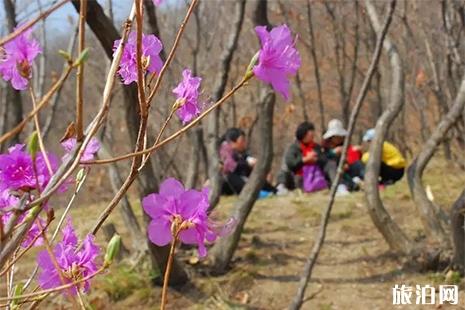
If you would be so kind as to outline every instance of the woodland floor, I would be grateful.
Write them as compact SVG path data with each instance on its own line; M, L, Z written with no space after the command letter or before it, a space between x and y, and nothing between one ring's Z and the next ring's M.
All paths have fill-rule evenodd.
M209 276L204 262L196 262L196 250L180 250L180 258L188 263L191 283L178 290L169 291L169 309L285 309L294 295L305 260L313 244L319 224L320 215L328 200L328 191L314 194L293 193L284 197L274 197L261 200L256 204L249 218L230 272L220 277ZM392 253L372 223L365 207L363 193L356 193L349 196L338 198L334 208L328 228L327 238L308 287L303 309L439 309L439 306L393 306L391 289L396 284L428 284L437 286L449 282L442 273L419 273L404 267L405 259ZM142 262L132 269L123 263L113 266L110 274L95 280L88 300L94 309L158 309L160 288L150 286L148 263ZM420 240L425 238L415 207L410 198L405 177L401 182L384 190L382 196L386 207L394 219L411 239ZM465 173L441 162L433 162L425 175L425 184L430 186L436 202L447 210L464 187ZM91 218L101 210L99 204L86 207L80 207L74 211L73 218L81 218L83 232L92 225ZM460 284L458 306L443 305L441 309L465 309L465 287L463 279ZM234 203L234 198L222 199L218 211L223 219ZM60 296L45 305L51 309L66 308L66 302ZM124 236L128 233L117 212L110 219ZM33 267L35 261L23 262L20 268L23 272Z

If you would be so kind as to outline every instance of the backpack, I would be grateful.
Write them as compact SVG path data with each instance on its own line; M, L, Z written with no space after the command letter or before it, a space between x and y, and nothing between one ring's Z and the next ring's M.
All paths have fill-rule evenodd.
M319 191L327 188L328 185L322 170L316 163L311 165L304 165L302 169L303 169L303 191L308 193L313 192Z

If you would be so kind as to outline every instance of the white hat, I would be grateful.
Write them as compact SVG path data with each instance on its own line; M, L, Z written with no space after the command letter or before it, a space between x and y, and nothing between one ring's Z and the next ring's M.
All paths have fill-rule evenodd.
M373 128L369 129L368 129L365 133L362 140L365 142L368 142L373 140L375 135L375 129Z
M344 137L348 134L347 130L345 130L341 121L337 119L333 119L329 121L327 130L323 136L323 139L328 139L334 136L340 136Z

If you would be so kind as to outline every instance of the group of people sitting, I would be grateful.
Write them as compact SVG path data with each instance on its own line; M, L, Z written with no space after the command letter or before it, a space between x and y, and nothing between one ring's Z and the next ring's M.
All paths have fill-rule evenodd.
M348 134L340 120L334 119L328 123L328 127L319 145L315 139L315 126L310 122L303 122L297 128L295 134L295 140L288 148L285 153L281 169L277 177L277 186L272 185L271 174L268 177L259 195L263 197L273 194L283 195L295 189L299 188L306 192L313 192L325 189L335 182L338 166L342 153L344 141ZM257 160L248 153L248 146L245 133L240 129L230 127L222 138L219 153L222 166L223 184L221 192L225 195L239 194L246 183ZM365 168L369 155L369 144L373 140L375 133L374 129L368 129L363 137L361 145L349 145L345 162L343 166L344 170L337 186L337 195L344 195L360 189L364 178ZM381 165L379 173L379 186L383 187L395 183L403 177L406 161L400 151L390 142L385 141L383 145Z

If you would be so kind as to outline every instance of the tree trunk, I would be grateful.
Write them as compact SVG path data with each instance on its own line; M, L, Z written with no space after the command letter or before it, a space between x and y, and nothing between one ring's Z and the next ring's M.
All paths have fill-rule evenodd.
M113 42L119 38L119 34L113 24L104 13L102 8L97 1L89 1L87 5L87 10L86 21L96 36L107 55L111 60L113 52ZM138 134L139 118L137 89L133 86L123 86L124 104L126 108L126 121L129 132L131 142L135 142ZM158 181L154 173L152 162L149 160L138 176L139 185L139 196L143 197L150 193L158 190ZM154 269L160 270L163 275L169 252L169 246L162 247L158 247L153 244L147 239L148 246L151 254L152 265ZM171 273L170 285L178 285L187 282L187 275L179 262L175 259ZM79 13L80 0L73 0L72 2ZM149 220L145 214L145 222Z
M465 232L464 228L465 222L465 189L452 207L451 212L451 226L452 238L453 242L454 254L452 263L454 269L459 270L463 273L465 270Z
M213 270L217 273L221 273L225 272L231 260L238 245L246 220L252 209L260 191L263 186L266 177L271 167L273 145L272 147L273 112L275 100L275 94L268 88L263 90L260 102L259 133L260 148L258 154L257 163L252 172L249 179L240 194L234 209L232 216L237 222L232 233L222 238L216 243L211 252L211 256L213 261Z
M14 89L9 82L5 85L6 97L6 101L8 106L6 111L7 115L5 123L6 127L5 132L13 128L19 124L22 120L23 116L22 100L20 91ZM13 32L17 25L16 18L15 4L13 0L4 0L3 3L6 17L7 27L9 33ZM19 132L10 139L10 144L12 145L20 142ZM2 145L2 150L6 150L6 144Z
M441 224L446 228L447 222L447 218L441 208L427 198L426 192L423 186L422 181L423 173L427 165L433 156L437 148L448 132L462 115L465 105L465 75L455 100L448 113L444 116L427 141L418 155L408 169L408 178L410 190L418 210L427 234L432 237L445 244L449 244L449 239Z
M243 22L246 2L245 0L236 0L235 11L235 16L232 25L232 31L230 34L228 41L220 59L220 66L212 94L212 99L214 103L222 97L226 87L233 56L236 49ZM221 192L222 180L220 169L220 163L218 151L219 117L220 109L215 109L208 117L208 123L207 144L209 156L210 202L210 208L213 209L219 201Z
M308 24L310 36L310 51L312 56L312 60L315 78L317 87L318 103L320 118L319 116L320 122L320 130L322 134L325 132L325 127L326 127L324 107L322 96L322 91L320 75L319 69L319 65L316 52L314 33L313 26L312 17L311 4L311 0L307 0L307 10Z
M366 168L365 181L365 195L369 214L376 227L392 249L405 253L410 253L414 246L385 209L381 200L378 188L378 181L383 143L388 130L393 121L400 111L402 107L404 96L404 77L402 63L396 48L387 35L386 37L383 46L390 59L390 63L392 74L391 80L390 99L385 110L377 121L375 129L375 137L371 143L369 151L370 155ZM374 6L370 0L365 0L368 15L372 25L376 32L380 34L381 28L381 24L378 15Z

